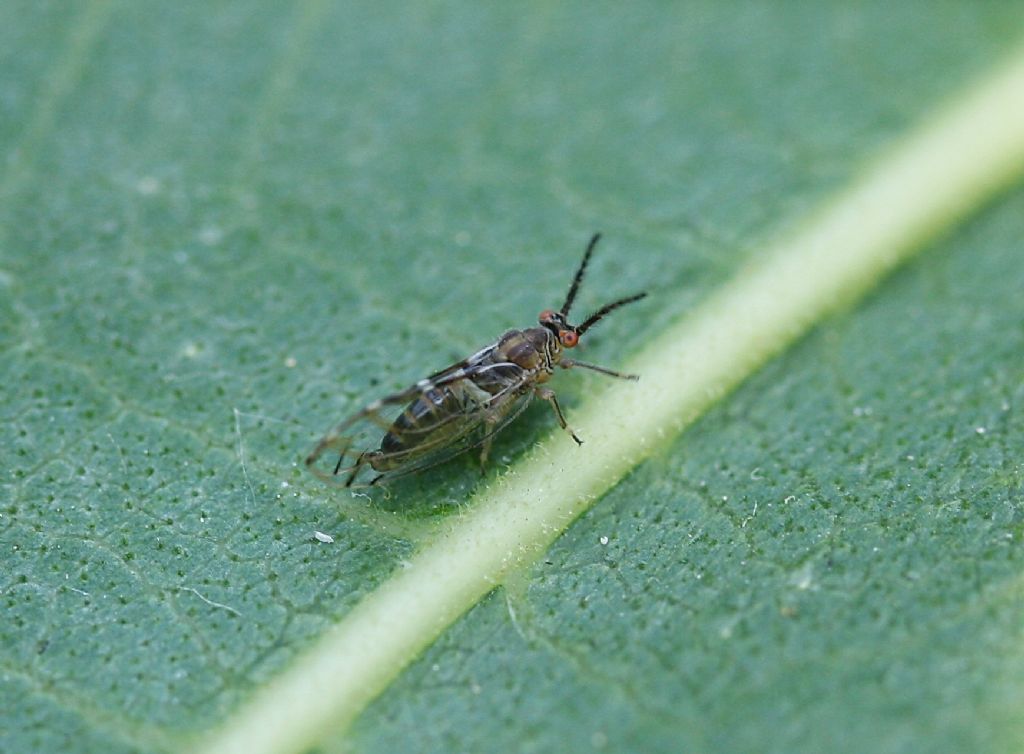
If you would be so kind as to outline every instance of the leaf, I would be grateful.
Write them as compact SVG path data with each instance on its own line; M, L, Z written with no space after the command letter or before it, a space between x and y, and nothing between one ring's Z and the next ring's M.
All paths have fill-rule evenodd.
M558 301L588 233L600 227L608 238L581 294L585 306L650 285L651 304L601 323L586 358L616 367L727 282L924 119L933 108L1015 47L1022 22L1016 5L833 8L759 5L488 10L420 5L392 9L234 4L197 8L138 3L85 5L69 20L62 5L6 7L0 29L0 140L6 160L0 255L3 438L1 496L0 750L177 749L200 731L233 724L231 714L297 664L300 654L435 538L474 511L460 508L479 481L471 461L414 481L374 504L326 489L298 467L316 435L363 401L439 367ZM834 749L1005 750L1019 747L1021 437L1020 196L1010 197L879 288L862 306L831 318L620 483L530 567L456 623L335 743L359 749ZM495 448L499 464L516 463L552 422L537 408ZM561 374L556 384L571 419L588 411L601 379Z

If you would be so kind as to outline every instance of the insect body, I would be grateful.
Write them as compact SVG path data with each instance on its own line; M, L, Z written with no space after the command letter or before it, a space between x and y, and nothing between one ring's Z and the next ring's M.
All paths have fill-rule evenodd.
M560 425L579 444L583 443L567 424L554 392L544 385L557 368L581 367L622 379L638 378L564 356L565 350L574 348L583 334L611 311L645 297L643 292L608 303L578 325L570 325L567 318L600 234L592 236L560 311L543 310L537 327L506 332L497 340L469 357L415 383L408 388L375 401L343 421L321 439L305 462L322 479L341 482L348 487L372 485L436 465L470 448L481 446L480 460L482 468L486 462L494 435L521 413L535 395L550 404Z

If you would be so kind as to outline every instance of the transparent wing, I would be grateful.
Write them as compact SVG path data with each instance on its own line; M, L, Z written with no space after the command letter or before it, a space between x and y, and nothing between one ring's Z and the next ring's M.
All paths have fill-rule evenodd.
M426 451L420 452L409 458L398 468L380 473L368 483L375 484L424 470L443 463L461 454L479 446L502 430L525 410L531 402L533 395L532 389L501 400L500 412L492 421L476 416L460 424L459 431L456 437L435 445Z
M323 437L305 462L318 477L328 482L353 487L365 486L421 470L440 463L481 443L501 429L524 409L533 395L529 387L529 374L513 363L472 364L472 358L485 354L486 350L395 393L374 402L344 420ZM410 418L420 399L429 396L446 398L428 413L421 412ZM495 385L501 386L493 395L478 386L485 383L493 390ZM403 414L407 415L399 431L395 427ZM385 442L389 433L401 441Z
M491 343L470 356L443 369L428 375L427 379L433 381L449 377L461 370L484 366L492 363L490 359L497 346L497 343Z

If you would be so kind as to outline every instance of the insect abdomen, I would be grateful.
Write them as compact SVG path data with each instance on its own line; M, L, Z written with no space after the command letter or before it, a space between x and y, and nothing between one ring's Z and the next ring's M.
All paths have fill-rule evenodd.
M434 447L459 428L459 422L443 420L463 410L463 402L448 387L428 389L405 408L398 416L382 439L379 452L386 455L373 460L373 466L380 472L404 463L414 456L418 447Z

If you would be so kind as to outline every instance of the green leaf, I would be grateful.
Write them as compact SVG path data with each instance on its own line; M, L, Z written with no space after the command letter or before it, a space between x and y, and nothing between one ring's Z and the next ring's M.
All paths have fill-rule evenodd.
M546 451L526 453L553 424L542 405L502 435L484 491L471 458L411 480L372 501L324 487L300 466L319 433L367 400L426 374L558 303L590 231L607 234L580 297L583 308L647 286L651 299L600 324L584 358L615 367L666 352L674 334L698 321L726 345L747 332L742 317L700 318L772 259L838 203L937 122L940 102L972 96L1024 33L1019 4L878 3L853 9L801 4L458 7L422 3L368 7L241 3L105 3L12 3L0 10L0 213L0 407L7 431L0 440L0 749L89 751L181 749L199 735L244 733L252 700L269 700L294 721L263 742L373 750L864 750L1018 750L1022 668L1020 604L1024 366L1022 195L1002 199L727 395L725 390L825 311L809 307L747 361L724 362L712 347L703 361L727 366L709 412L675 440L684 417L664 416L666 438L589 485L567 472L552 499L569 505L549 540L587 507L571 501L630 472L544 552L538 538L506 557L501 583L392 682L408 655L375 659L404 630L411 653L444 627L383 623L361 653L339 657L341 681L367 690L334 720L345 724L382 688L387 690L335 738L305 714L337 704L334 685L295 684L312 658L381 603L417 606L401 586L424 572L443 594L451 573L422 571L425 559L486 518L501 490L530 482ZM569 372L552 381L572 422L588 432L579 451L554 434L548 462L581 468L636 436L636 425L601 425L603 379ZM890 206L896 224L948 194L948 216L889 246L902 248L960 217L988 192L950 170ZM477 598L467 592L444 606L447 624ZM855 287L874 283L895 256L880 261ZM840 278L808 268L806 288Z

